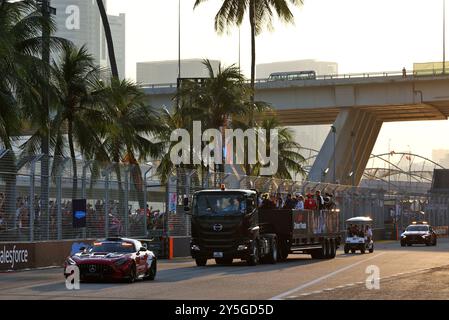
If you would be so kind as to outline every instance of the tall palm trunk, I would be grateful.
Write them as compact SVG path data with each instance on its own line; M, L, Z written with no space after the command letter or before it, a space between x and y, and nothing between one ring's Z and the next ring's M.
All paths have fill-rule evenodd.
M104 0L97 0L97 4L99 9L100 14L104 29L108 50L109 59L111 67L111 72L113 77L118 79L119 77L117 64L115 54L113 41L112 34L105 7L103 1Z
M72 163L72 171L73 177L72 184L73 182L72 189L72 199L76 199L77 195L77 167L76 158L73 139L73 121L69 118L68 125L68 140L70 152Z
M250 21L251 33L251 89L251 110L249 110L249 122L248 124L251 129L254 125L254 114L253 114L255 98L255 70L256 64L255 66L256 60L256 23L255 16L256 4L256 0L250 0L249 17ZM250 176L251 170L251 166L249 163L249 156L247 151L247 154L245 166L246 175ZM248 148L245 149L248 150Z

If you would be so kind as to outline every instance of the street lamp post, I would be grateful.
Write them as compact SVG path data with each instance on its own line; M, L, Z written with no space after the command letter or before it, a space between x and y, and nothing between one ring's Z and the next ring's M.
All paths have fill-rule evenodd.
M153 163L149 162L146 164L150 167L145 171L143 180L143 186L144 212L144 220L143 218L144 224L144 236L147 236L147 231L148 233L147 226L147 182L147 177L148 173L152 170L153 166Z
M351 171L352 185L355 186L355 135L354 131L351 131L352 145L352 169Z
M443 0L443 74L447 73L446 72L446 0Z

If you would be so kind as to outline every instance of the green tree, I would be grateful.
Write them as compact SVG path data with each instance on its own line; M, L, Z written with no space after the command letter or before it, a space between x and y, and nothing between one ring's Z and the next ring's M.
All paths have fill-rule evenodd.
M0 5L0 28L1 32L0 45L0 145L9 149L12 147L12 139L17 136L26 124L31 128L44 132L46 128L46 123L43 119L41 107L42 102L42 89L48 81L44 75L46 64L41 60L42 46L42 39L41 35L43 29L54 31L54 25L53 21L45 19L34 1L25 0L17 2L2 1ZM7 212L13 215L15 210L15 174L18 169L15 156L10 152L7 158L8 163L2 164L2 167L7 168L11 173L6 181L7 201ZM51 48L62 42L61 40L51 37L49 43ZM31 110L34 110L34 116L30 118Z
M204 60L204 64L209 74L209 78L202 79L202 81L189 80L183 81L177 95L176 100L179 101L179 106L175 105L173 112L164 111L163 117L165 128L164 133L160 140L168 142L168 152L164 157L159 167L158 172L164 182L167 176L174 168L170 160L170 152L177 142L169 142L171 132L178 128L186 129L193 137L193 121L201 121L203 130L214 128L221 129L224 137L224 130L230 126L230 119L239 117L243 118L248 110L248 103L250 96L250 88L246 85L244 76L240 72L238 68L233 65L228 67L222 67L220 64L217 71L214 70L209 60ZM208 169L201 166L182 164L181 168L195 168L203 171ZM221 165L218 170L223 172L223 165Z
M256 36L260 34L266 27L272 30L272 20L275 15L279 17L284 23L294 23L294 17L289 7L289 3L295 6L301 6L304 0L223 0L222 5L215 17L215 31L222 33L232 27L241 25L244 17L248 13L251 30L251 87L253 91L252 100L254 103L255 75L256 53ZM195 8L207 0L196 0L193 8Z
M72 167L73 181L72 198L77 198L77 166L75 148L75 142L81 153L85 154L90 147L93 141L99 141L96 131L96 126L87 119L95 118L95 114L100 115L99 111L92 107L92 100L91 95L99 78L101 71L99 67L95 65L94 57L88 53L85 45L78 49L74 46L70 44L64 44L62 52L60 62L53 65L54 87L56 91L57 101L57 113L52 122L54 141L56 141L55 154L55 162L57 157L64 155L63 136L66 132Z
M288 128L281 127L279 122L275 117L263 119L259 128L266 130L268 140L270 130L274 129L278 129L278 168L277 173L272 178L289 179L294 179L298 174L304 177L306 173L302 165L306 159L299 153L301 147L299 143L295 142L292 130ZM252 166L251 171L251 176L259 176L261 165L258 163ZM272 152L267 142L267 151Z
M85 152L101 162L112 162L116 164L115 169L120 190L122 190L120 162L133 165L132 179L140 197L143 189L141 170L138 163L149 158L158 158L162 156L165 144L154 139L162 129L161 121L157 112L151 107L147 105L147 98L137 85L131 81L112 78L110 84L106 85L102 82L98 83L97 88L93 95L98 104L99 111L102 116L89 120L95 123L101 142L97 145L91 145L91 149ZM142 206L144 201L140 201Z

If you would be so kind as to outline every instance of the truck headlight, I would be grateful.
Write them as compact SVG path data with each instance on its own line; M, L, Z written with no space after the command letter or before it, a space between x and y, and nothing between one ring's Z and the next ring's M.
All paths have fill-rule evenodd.
M239 245L237 248L238 252L239 251L247 250L249 248L245 245Z
M76 265L76 263L70 256L66 261L67 265Z
M193 245L192 244L191 249L195 251L200 251L200 250L199 246L195 245Z

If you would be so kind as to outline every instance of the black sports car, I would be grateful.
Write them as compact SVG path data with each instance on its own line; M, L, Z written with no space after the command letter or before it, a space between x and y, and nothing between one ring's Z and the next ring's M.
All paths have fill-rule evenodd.
M410 246L413 244L424 244L428 246L433 245L431 246L436 246L437 242L437 236L432 227L426 223L415 223L408 226L405 231L401 234L401 238L400 240L401 246Z

